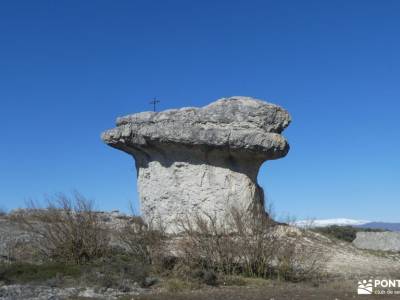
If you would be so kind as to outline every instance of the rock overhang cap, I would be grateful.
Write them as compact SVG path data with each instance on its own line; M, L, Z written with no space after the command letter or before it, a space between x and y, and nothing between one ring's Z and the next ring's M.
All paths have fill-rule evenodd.
M200 146L213 147L233 152L256 154L264 159L275 159L285 156L289 150L289 146L285 138L280 134L290 123L291 119L289 113L284 109L274 104L250 97L235 96L222 98L203 107L187 107L179 109L171 109L159 112L142 112L117 118L116 128L105 131L101 136L104 142L114 147L130 153L129 148L145 150L149 145L162 144L170 144L188 146Z

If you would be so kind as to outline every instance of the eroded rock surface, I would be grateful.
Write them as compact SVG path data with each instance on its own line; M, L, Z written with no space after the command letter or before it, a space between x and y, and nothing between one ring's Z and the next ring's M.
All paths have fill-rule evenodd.
M289 146L285 138L280 133L290 124L290 117L287 111L276 105L248 97L231 97L220 99L202 108L185 108L168 110L161 112L144 112L117 118L116 127L103 133L102 138L108 145L126 152L135 157L142 214L146 222L159 217L166 225L187 214L197 212L220 216L226 212L229 207L236 207L242 209L263 209L263 192L256 182L259 168L264 161L283 157L288 153Z
M383 251L391 251L400 252L400 232L357 232L356 239L352 242L358 248L363 249Z

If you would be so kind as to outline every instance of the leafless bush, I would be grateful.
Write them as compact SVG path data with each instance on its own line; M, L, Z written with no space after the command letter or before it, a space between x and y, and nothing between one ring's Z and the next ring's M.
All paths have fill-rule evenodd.
M281 237L278 241L278 249L274 255L275 259L274 266L275 276L279 279L294 281L303 281L307 280L318 281L325 277L324 268L327 257L319 248L316 244L306 242L308 239L303 236L303 232L293 228L294 227L287 227L280 233Z
M311 278L319 272L321 256L311 256L310 249L306 250L301 245L298 233L291 233L288 226L279 226L264 214L251 214L232 208L224 220L218 220L215 216L200 215L190 218L188 217L178 222L182 232L177 248L183 258L183 270L186 271L199 269L204 270L212 270L218 273L230 275L241 275L253 277L277 277L282 279L296 281Z
M154 271L167 271L170 276L184 277L186 281L192 279L199 279L202 283L216 284L216 274L250 276L248 277L276 278L294 281L313 279L319 276L323 260L321 254L316 252L314 248L304 243L303 232L290 226L279 225L263 213L255 214L232 208L226 216L222 218L204 214L188 215L182 218L175 224L177 229L176 234L167 234L164 227L158 222L151 222L147 225L137 216L119 232L120 239L132 258L143 264L151 266ZM173 256L174 260L169 260Z
M75 192L73 199L61 194L48 200L46 209L41 208L33 202L30 203L28 209L19 211L13 215L14 219L19 222L23 229L32 234L32 236L37 237L37 246L41 253L47 258L56 261L80 264L102 256L106 254L108 250L109 236L107 231L102 225L98 215L93 209L93 202Z
M166 245L167 235L164 227L161 222L150 222L146 225L140 217L134 217L130 223L120 230L120 239L134 258L143 263L151 265L155 267L159 267L163 264L166 253Z
M260 214L254 215L242 212L236 209L231 209L229 213L224 220L219 220L216 217L208 215L196 215L192 219L186 218L179 221L179 225L183 233L178 246L184 257L184 264L192 269L198 268L212 270L221 273L233 275L239 273L248 276L259 276L266 277L270 273L270 269L275 237L270 234L272 223L265 215Z

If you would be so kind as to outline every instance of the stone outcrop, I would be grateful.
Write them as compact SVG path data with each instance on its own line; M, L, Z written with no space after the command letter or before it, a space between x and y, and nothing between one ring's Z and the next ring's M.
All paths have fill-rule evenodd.
M204 213L214 216L222 216L230 206L242 209L263 209L263 192L257 183L257 175L260 167L264 161L281 158L287 154L289 146L285 138L280 133L290 124L290 117L287 111L276 105L248 97L231 97L220 99L202 108L192 107L155 112L144 112L117 118L116 128L103 132L102 137L104 142L133 156L136 163L138 183L142 215L146 221L161 217L163 222L167 224L188 213Z
M356 239L352 242L357 248L364 249L385 251L389 251L400 252L400 232L357 232Z

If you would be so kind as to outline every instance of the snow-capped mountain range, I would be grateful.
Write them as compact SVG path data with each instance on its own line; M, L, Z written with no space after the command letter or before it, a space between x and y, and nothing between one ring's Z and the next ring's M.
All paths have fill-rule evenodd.
M362 225L370 222L371 221L362 220L358 220L342 218L338 218L336 219L325 219L315 220L311 219L307 220L296 221L295 224L296 225L300 227L324 227L334 225L345 226L349 226Z
M364 220L360 220L341 218L335 219L325 219L315 220L311 219L307 220L303 220L294 222L294 226L305 227L324 227L333 225L344 226L351 226L363 228L367 228L380 229L394 231L400 231L400 223L379 222L375 222Z

